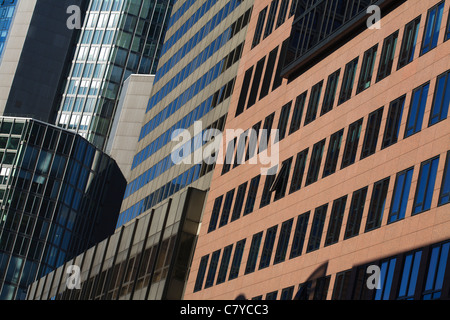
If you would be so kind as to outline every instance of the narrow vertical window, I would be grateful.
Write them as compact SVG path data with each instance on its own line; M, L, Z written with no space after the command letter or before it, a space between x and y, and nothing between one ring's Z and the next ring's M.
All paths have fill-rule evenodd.
M287 38L282 44L280 53L277 64L277 69L276 69L274 78L273 82L272 91L276 90L276 89L282 85L283 79L281 76L281 72L283 67L284 61L284 57L289 44L289 38Z
M357 90L357 94L365 90L370 87L372 79L373 71L375 63L378 48L378 44L373 47L365 52L362 64Z
M286 191L291 167L293 158L292 157L282 162L281 168L271 188L271 192L275 192L274 201L284 198Z
M256 65L255 73L253 77L253 81L249 96L247 107L248 108L252 107L256 102L257 96L258 91L260 86L262 75L266 57L264 57L258 61Z
M228 280L232 280L238 277L242 259L242 257L245 245L246 239L243 239L236 244L236 248L234 253L233 260L230 270L230 272Z
M384 106L375 111L370 114L369 115L363 144L361 154L361 160L368 157L376 152L376 148L377 146L380 129L383 114Z
M404 259L404 263L403 268L401 275L401 279L397 300L414 300L420 265L422 257L422 251L420 250L415 252L407 254Z
M277 28L283 24L285 22L288 9L289 0L282 0L279 11L277 20L276 27Z
M268 16L265 30L264 35L264 39L270 35L272 33L276 15L277 10L278 6L279 0L272 0L270 7Z
M346 300L348 296L348 293L350 289L350 282L352 274L352 270L348 270L336 274L335 282L333 290L332 299L333 300Z
M252 240L245 270L245 274L249 274L255 271L256 265L263 233L264 232L260 232L252 236L254 237L252 239Z
M211 256L211 260L208 273L205 284L205 289L213 286L216 274L217 268L221 250L216 250Z
M208 230L208 233L214 231L216 228L218 220L221 207L223 198L223 195L217 198L216 198L214 203L213 208L211 215L211 218Z
M396 257L385 261L382 261L380 269L381 273L380 274L379 284L380 288L376 290L374 300L389 300L391 292L395 269L397 260Z
M321 116L331 111L332 110L334 105L338 82L339 82L339 79L341 68L333 73L328 77L327 84L325 91L323 103L322 105Z
M236 148L236 153L234 157L234 160L233 169L245 162L244 157L244 155L247 143L248 138L250 133L249 130L247 130L241 134L238 140Z
M360 138L361 130L363 119L360 119L349 126L343 157L341 165L341 169L345 168L351 165L355 162Z
M206 255L201 258L201 259L194 288L194 292L196 292L202 290L203 286L204 279L208 262L209 258L209 255Z
M248 182L245 182L238 187L235 203L233 208L233 212L231 218L231 222L235 221L235 220L239 219L242 211L245 197L246 190L247 188Z
M449 253L450 245L450 241L432 248L430 258L429 257L428 269L422 298L425 300L434 300L440 298L444 280L446 275L447 263Z
M274 183L276 177L276 173L278 169L278 165L276 165L268 170L268 175L267 173L266 178L262 195L260 204L260 208L262 208L270 204L272 196L272 189L273 181Z
M267 149L270 141L270 137L272 130L274 118L275 116L275 112L265 118L264 124L261 136L260 142L259 149L258 153Z
M269 266L270 264L271 259L274 245L278 226L273 226L267 230L265 239L262 251L261 258L259 266L259 270L263 269Z
M297 8L298 4L298 0L292 0L290 9L289 14L289 18L293 16L294 15L295 15Z
M231 206L233 201L235 190L235 189L228 191L225 197L224 205L223 206L221 218L219 224L219 229L227 224L228 224L229 217L231 210Z
M382 145L381 149L384 149L396 143L397 143L398 139L401 122L402 115L405 102L405 97L407 96L403 96L391 102L388 114Z
M445 30L446 30L445 33L444 41L446 41L450 39L450 12L449 10L449 15L447 19L447 26Z
M297 217L297 222L292 242L291 250L290 255L290 259L292 259L301 255L302 253L306 235L310 213L309 211Z
M261 175L257 175L259 176L254 177L251 181L247 198L244 211L244 216L249 214L253 211L257 193Z
M347 202L347 195L335 200L333 203L331 214L325 241L325 246L328 246L337 243L339 240L345 210Z
M320 169L322 160L324 147L325 143L325 139L314 145L313 150L311 156L310 163L306 180L306 182L305 186L307 186L317 181L319 174Z
M228 245L230 246L225 247L223 253L221 262L216 282L217 285L226 281L226 277L230 261L233 245Z
M277 299L278 291L272 291L274 292L267 293L265 300L275 300Z
M299 130L301 123L304 108L306 100L307 91L305 91L296 98L296 100L294 108L291 122L290 126L289 135Z
M420 27L421 15L415 19L407 24L405 27L399 58L398 65L397 69L399 70L413 61L414 57L415 51L418 35L419 27Z
M245 105L248 95L249 88L254 67L253 66L247 70L246 71L244 77L239 99L235 116L236 117L242 113L243 113L244 109L245 109Z
M448 71L438 77L437 79L435 91L433 101L429 123L429 127L443 120L447 119L449 109L450 101L450 86L449 82L450 75L450 71Z
M252 45L252 49L260 43L264 25L268 8L269 7L266 7L259 13L257 23L253 40Z
M447 153L447 157L441 186L440 191L438 203L438 205L443 205L449 203L450 203L450 151L448 152Z
M261 88L261 91L259 96L259 100L260 100L266 96L269 92L271 82L276 61L278 51L278 47L274 48L269 54L268 60Z
M324 178L334 173L335 173L339 156L342 140L343 132L344 130L342 129L331 136L330 140L326 159L323 174L322 178L323 177Z
M278 138L275 142L280 141L284 139L286 135L287 128L292 101L283 106L280 114L280 118L278 124Z
M353 193L352 199L345 232L344 236L344 240L358 235L360 230L361 222L365 205L368 187L365 187L359 190L358 190Z
M233 164L233 159L235 152L237 145L236 147L237 142L237 138L232 139L234 140L229 141L227 146L225 158L225 163L223 164L222 171L222 175L223 175L229 172L232 162Z
M318 108L319 103L321 95L323 84L323 80L312 87L307 111L306 113L304 126L305 126L312 122L316 119Z
M386 199L390 180L389 176L388 178L382 180L375 183L373 188L370 206L366 223L365 232L367 232L379 228L381 224L385 207Z
M319 249L321 240L327 212L328 204L323 205L323 206L316 208L311 228L310 235L306 252L311 252Z
M339 105L345 102L351 98L354 84L356 71L358 63L359 57L358 57L353 60L347 64L344 73L343 80L339 97L338 104Z
M427 16L423 38L422 43L421 51L421 55L425 54L436 47L438 41L444 6L445 1L442 1L436 5L429 10Z
M397 174L396 182L394 188L388 221L388 223L392 223L399 220L403 219L405 217L406 209L410 191L411 183L413 172L413 167Z
M306 149L297 154L295 168L294 166L293 174L291 182L290 191L288 192L292 193L299 190L301 187L305 170L307 157L309 150L310 149Z
M293 296L294 288L294 286L290 286L292 287L285 288L282 290L280 300L292 300Z
M439 163L439 156L422 163L417 184L416 192L414 201L413 206L413 215L426 211L430 209L431 205L436 178L437 171Z
M249 141L246 154L245 161L247 161L252 158L255 154L258 147L259 132L261 128L261 121L253 125L253 126L249 136Z
M382 80L391 74L392 70L393 62L397 43L398 35L398 30L384 40L383 47L380 60L377 77L377 82Z
M276 251L274 260L274 264L277 264L282 262L285 261L288 245L293 223L293 219L284 222L283 223L281 227L280 234Z
M428 94L429 90L429 82L413 90L412 97L405 132L405 138L410 136L420 131L421 131L422 127L425 109Z

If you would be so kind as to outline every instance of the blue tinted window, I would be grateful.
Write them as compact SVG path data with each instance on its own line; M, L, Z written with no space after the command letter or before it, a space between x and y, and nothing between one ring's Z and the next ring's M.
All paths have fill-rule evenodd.
M427 274L424 291L423 292L423 299L426 300L438 299L440 298L444 280L450 246L450 241L441 245L437 246L432 249L430 259L429 261Z
M424 211L430 209L431 205L436 178L437 171L439 162L439 157L429 160L423 163L422 163L418 181L417 186L415 198L413 208L413 214L417 214Z
M428 52L437 46L437 45L442 18L444 7L444 0L429 10L425 27L424 35L422 43L422 47L421 54L422 55Z
M418 251L413 253L407 254L405 257L404 263L403 270L401 274L401 280L400 287L398 293L398 299L405 300L413 300L415 292L419 271L420 264L422 255L422 251Z
M414 90L412 96L411 104L409 112L407 124L406 125L405 138L415 133L419 132L422 128L423 120L427 98L429 90L429 83L428 83Z
M450 202L450 150L447 154L447 158L445 167L443 175L442 183L440 191L439 199L438 204L441 205L445 204Z
M380 280L379 278L380 284L380 289L377 289L375 295L375 300L389 300L392 284L395 268L396 263L396 259L394 258L387 261L382 262L381 267Z
M450 71L447 72L439 76L437 80L434 96L433 103L430 116L429 126L433 125L447 118L450 102L450 90L449 79Z
M402 219L405 217L406 209L407 204L410 190L412 177L413 173L413 168L404 171L397 174L396 183L394 189L388 222L391 223Z

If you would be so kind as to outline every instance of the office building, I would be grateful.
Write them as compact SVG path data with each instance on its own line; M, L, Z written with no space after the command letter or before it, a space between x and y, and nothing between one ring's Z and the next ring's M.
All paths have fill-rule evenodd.
M188 186L203 190L208 190L212 177L214 163L194 160L193 154L197 152L203 153L212 143L207 135L213 129L222 130L227 116L230 97L233 92L242 50L254 1L243 1L233 0L225 1L209 0L207 1L179 1L174 5L153 86L152 96L149 100L142 123L136 151L131 166L131 178L126 190L120 216L117 224L118 228ZM191 138L181 141L177 136L184 129ZM181 162L174 161L180 155Z
M113 234L126 182L115 161L80 136L66 130L33 119L0 117L0 300L22 299L26 297L28 285L61 265L66 261Z
M450 29L448 0L373 1L314 1L262 0L255 3L231 101L225 129L273 128L279 152L279 164L270 167L269 174L263 174L264 163L251 164L252 156L257 158L262 149L249 142L246 146L248 156L237 166L217 165L209 192L184 299L233 299L242 295L249 299L285 300L298 299L403 299L448 299L450 295L450 263L448 257L450 246L450 128L448 116L450 97ZM380 29L367 22L374 21L366 9L375 4L381 11ZM242 153L236 152L233 162L239 162ZM375 278L380 286L370 286ZM260 131L261 139L269 133Z
M68 7L74 5L80 8L80 20L83 20L83 13L89 0L63 0L59 1L45 0L1 0L2 6L0 10L0 47L3 46L0 63L0 114L6 116L28 117L50 123L54 123L59 104L61 100L61 95L74 53L73 49L79 35L79 29L69 29L67 25L70 16L67 12Z
M104 150L107 144L116 113L120 95L124 81L132 74L155 74L172 6L172 0L91 0L88 7L75 53L65 87L60 93L63 93L56 121L57 125L76 132L87 139L99 148Z

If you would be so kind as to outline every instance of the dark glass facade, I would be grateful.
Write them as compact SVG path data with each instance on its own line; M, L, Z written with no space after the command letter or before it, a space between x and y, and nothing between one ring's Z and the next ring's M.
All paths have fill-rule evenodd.
M62 129L32 119L0 117L0 173L1 177L0 192L0 299L25 299L28 284L60 266L66 261L113 233L115 229L115 224L126 182L115 161L79 136Z

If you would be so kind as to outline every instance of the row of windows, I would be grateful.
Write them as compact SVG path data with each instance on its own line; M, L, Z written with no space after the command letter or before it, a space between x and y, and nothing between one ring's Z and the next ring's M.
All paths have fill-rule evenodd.
M123 0L93 0L91 3L90 11L110 11L108 10L115 11L119 11L122 6L123 2Z
M243 44L240 44L217 64L206 73L173 101L158 114L152 124L157 125L163 122L168 117L174 113L194 97L202 90L222 74L234 64L239 61L242 53ZM170 141L170 136L164 138L161 136L148 145L134 157L133 162L132 169L139 165L163 146L158 142L159 147L155 149L150 145L156 143L154 142L163 138L166 144ZM145 127L147 131L154 128L149 126ZM168 130L163 136L168 134ZM150 152L148 148L153 148ZM145 134L143 133L141 130L141 134Z
M252 48L256 47L261 41L262 34L263 35L263 39L267 38L273 31L275 24L275 30L279 27L285 22L289 4L289 0L273 0L270 5L270 10L268 6L261 10L259 14L252 43ZM292 0L288 18L294 15L297 3L297 0ZM278 8L278 14L277 19L276 16L277 10ZM276 25L275 23L275 19L276 17Z
M201 41L209 34L227 17L242 3L238 0L231 0L216 14L193 36L175 53L170 57L166 63L160 67L159 67L154 80L157 81L170 71L173 67L197 45ZM158 95L153 95L149 102L147 112L153 108L163 97L162 92L158 92ZM179 32L173 36L173 42L176 43L180 37L185 35L185 33ZM172 40L165 41L164 46L168 47ZM200 19L203 16L199 15L196 19ZM208 4L212 1L209 0ZM206 6L207 2L203 5ZM187 27L189 20L186 24ZM165 54L164 50L162 54Z
M172 14L168 25L168 28L170 28L183 16L186 11L190 9L190 8L195 2L195 0L188 0L184 2L179 9ZM175 0L173 4L175 5Z
M168 88L168 92L163 95L165 96L174 89L177 85L183 81L189 76L202 64L229 41L243 28L248 24L251 12L250 8L245 14L240 17L225 31L208 46L181 71L166 84L161 90L164 91ZM159 112L156 116L151 119L142 127L139 137L139 141L149 134L151 132L162 122L173 114L167 111L166 111L167 107ZM228 55L227 62L226 64L228 69L228 65L236 62L235 60L239 59L242 53L242 46L238 46L233 52Z
M291 248L289 260L302 255L305 246L305 254L319 249L322 241L328 209L332 207L324 243L325 247L337 243L341 237L341 231L347 205L347 195L333 201L333 205L325 204L315 209L311 224L309 224L311 216L311 210L298 216L294 229L294 218L286 221L281 224L276 250L273 259L273 265L286 261L289 246ZM439 160L439 156L422 163L415 193L412 216L430 209L431 205ZM258 257L260 257L258 270L268 267L272 259L278 227L278 224L266 230L264 243L262 245L263 231L255 234L252 239L244 274L249 274L256 271ZM392 200L389 212L388 223L404 219L411 181L413 168L397 174ZM377 182L373 185L368 216L366 221L365 232L380 228L388 192L390 177ZM343 241L359 235L368 191L368 186L353 192L344 231ZM450 159L450 150L447 157L438 203L442 205L450 202L449 197L450 173L449 169ZM205 287L207 288L213 285L216 271L213 266L217 265L221 249L213 253ZM202 257L194 291L201 291L209 255ZM234 189L226 194L220 224L223 225L227 222L231 207ZM231 247L227 246L229 253L225 254L225 249L222 261L222 275L215 284L223 283L231 255ZM209 231L214 227L217 222L223 196L215 200ZM240 262L234 266L234 274L230 273L229 280L237 277L243 250L237 252L236 248L234 259ZM306 240L308 225L311 225L308 242ZM292 244L288 245L293 230ZM238 206L242 206L240 199Z

